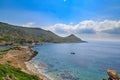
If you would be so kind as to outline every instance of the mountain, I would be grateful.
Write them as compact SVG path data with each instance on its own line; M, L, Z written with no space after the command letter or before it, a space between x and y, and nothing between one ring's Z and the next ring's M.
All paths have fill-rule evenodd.
M46 42L61 43L69 43L73 42L71 43L76 42L85 42L83 41L74 35L72 34L69 36L65 37L61 37L57 35L50 31L44 30L40 28L31 28L20 26L13 25L6 23L0 22L0 43L18 43L27 42L25 43L29 42L27 43L38 42Z
M66 37L64 37L65 42L66 41L73 42L78 42L83 41L81 39L77 37L73 34L70 35Z

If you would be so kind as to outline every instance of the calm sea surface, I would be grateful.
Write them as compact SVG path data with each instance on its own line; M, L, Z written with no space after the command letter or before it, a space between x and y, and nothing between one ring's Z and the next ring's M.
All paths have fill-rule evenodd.
M106 78L108 77L106 71L108 68L117 70L118 73L120 73L120 42L118 41L90 41L87 43L78 43L60 44L52 44L36 45L33 49L38 51L39 53L37 56L32 59L32 61L38 68L42 70L43 73L47 74L52 77L56 80L102 80L102 78ZM69 53L73 52L77 54L74 55Z

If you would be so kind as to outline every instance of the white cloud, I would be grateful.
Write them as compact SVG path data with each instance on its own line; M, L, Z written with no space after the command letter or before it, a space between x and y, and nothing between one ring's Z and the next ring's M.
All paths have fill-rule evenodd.
M61 24L61 23L53 25L54 26L48 26L44 27L44 29L52 31L58 34L72 34L70 33L79 34L96 34L100 33L113 34L120 34L120 21L108 20L100 21L86 20L84 21L82 21L75 25L67 24L69 25L65 24Z
M33 22L29 22L27 23L22 25L22 26L27 27L33 27L35 23Z
M109 20L105 20L103 21L98 23L98 27L95 28L96 31L101 31L113 29L118 28L120 28L120 21L115 21Z

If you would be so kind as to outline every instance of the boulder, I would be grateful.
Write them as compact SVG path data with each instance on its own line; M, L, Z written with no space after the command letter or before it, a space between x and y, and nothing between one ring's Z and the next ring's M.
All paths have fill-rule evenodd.
M111 69L109 69L108 68L107 73L109 77L108 80L120 80L116 71Z

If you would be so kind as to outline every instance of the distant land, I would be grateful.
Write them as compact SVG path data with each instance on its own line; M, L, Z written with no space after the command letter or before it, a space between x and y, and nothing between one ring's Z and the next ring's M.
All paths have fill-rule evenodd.
M29 28L24 26L23 28L23 26L19 26L8 24L9 23L0 22L0 44L5 44L20 43L39 43L43 42L56 43L73 43L86 42L77 37L73 34L70 35L66 37L61 37L50 31L44 30L40 28Z

